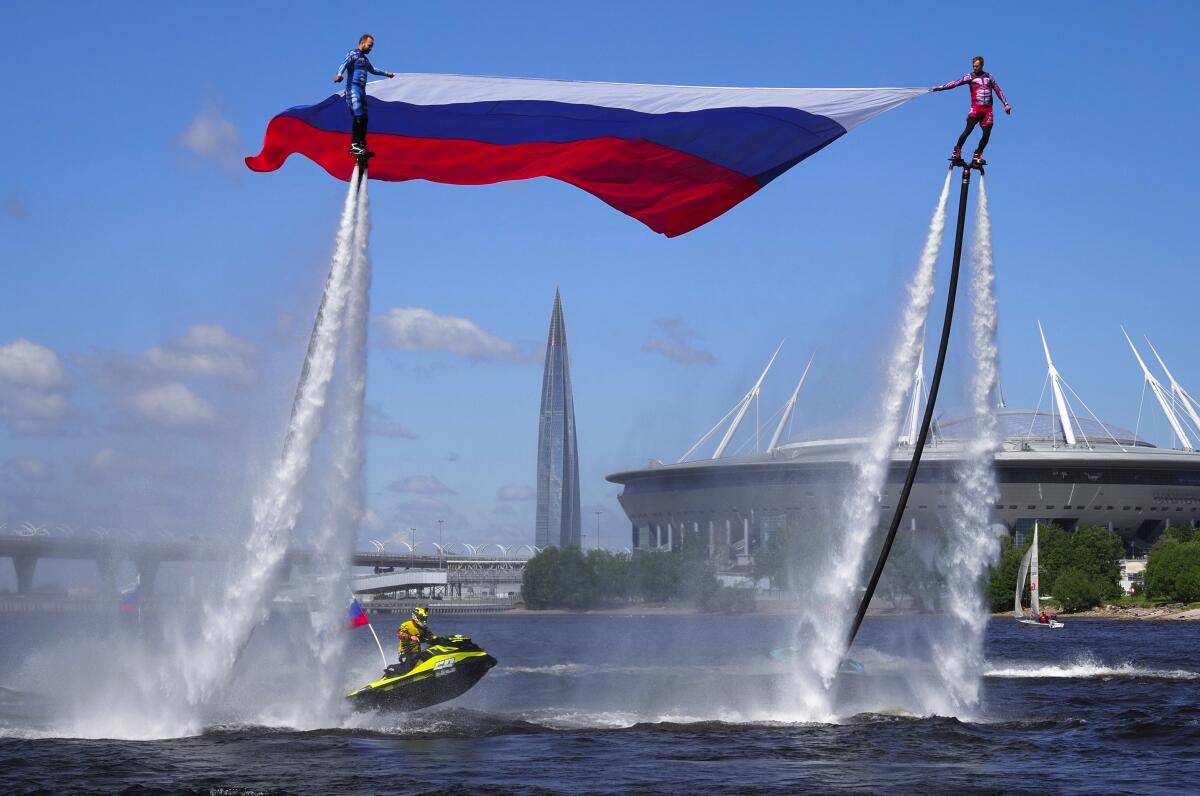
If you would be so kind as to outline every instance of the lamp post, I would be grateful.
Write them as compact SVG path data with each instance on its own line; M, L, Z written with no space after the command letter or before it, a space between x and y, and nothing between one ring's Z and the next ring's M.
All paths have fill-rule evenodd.
M595 519L595 536L596 548L600 550L600 516L602 512L601 510L594 511Z
M410 549L410 569L414 568L414 561L416 542L416 527L410 527L411 542Z

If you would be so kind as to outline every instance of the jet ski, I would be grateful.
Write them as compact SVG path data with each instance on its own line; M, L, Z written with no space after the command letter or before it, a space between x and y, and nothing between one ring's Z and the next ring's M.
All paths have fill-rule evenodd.
M464 693L477 683L497 662L495 658L483 650L466 636L458 635L446 637L433 637L416 665L406 671L401 663L386 667L382 678L352 692L347 697L356 709L408 711L417 710L452 699Z

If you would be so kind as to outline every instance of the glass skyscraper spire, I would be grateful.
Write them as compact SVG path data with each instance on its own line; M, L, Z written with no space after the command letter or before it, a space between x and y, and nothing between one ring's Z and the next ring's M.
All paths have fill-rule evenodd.
M537 503L535 543L537 547L581 545L581 515L576 434L566 336L560 295L556 289L547 343L539 419L539 434L537 468Z

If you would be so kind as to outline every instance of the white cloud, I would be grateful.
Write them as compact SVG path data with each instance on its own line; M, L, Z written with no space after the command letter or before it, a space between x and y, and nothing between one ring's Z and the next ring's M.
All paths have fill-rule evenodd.
M217 418L213 406L201 398L180 382L168 382L136 393L127 401L130 408L142 419L161 427L180 430L212 426Z
M51 349L25 339L19 339L0 348L0 413L17 431L34 432L43 430L68 414L70 407L65 394L68 384L66 373L57 354Z
M384 526L384 522L381 516L373 508L367 507L364 513L361 522L361 526L364 530L373 531L381 530Z
M133 477L162 475L164 471L162 464L129 454L111 447L106 447L95 451L88 460L83 470L85 477L92 482L113 482Z
M9 468L25 481L34 482L49 481L53 474L50 465L43 460L31 457L17 457L8 462Z
M56 353L51 349L25 339L19 339L0 348L0 381L7 384L41 390L57 389L66 384L66 374Z
M465 516L456 512L448 502L440 498L424 495L411 498L396 505L392 513L392 527L399 528L388 541L410 543L412 539L410 528L416 528L416 536L419 547L425 549L432 542L438 541L439 531L447 543L457 538L471 526L470 520ZM438 520L443 521L440 530Z
M711 352L695 346L690 342L698 336L680 319L660 319L655 322L663 336L662 338L651 335L642 346L642 351L660 354L677 363L690 365L695 364L714 364L715 358Z
M149 349L144 355L147 363L154 368L165 373L186 376L216 378L245 383L252 381L254 376L252 362L255 351L253 344L232 334L219 325L192 325L184 335L163 345Z
M397 350L439 352L453 354L474 361L499 361L522 362L531 361L531 352L528 348L503 340L484 330L470 319L446 315L437 315L428 309L414 307L394 308L385 315L376 318L384 333L384 344Z
M212 163L222 170L231 173L240 173L242 166L242 146L239 132L232 122L224 117L219 103L214 100L208 100L179 137L178 144L186 150L199 157Z
M89 460L88 469L89 475L102 478L110 477L117 472L121 462L121 455L114 448L104 448L97 451Z
M418 435L399 422L390 419L386 413L379 407L367 404L366 409L366 425L368 433L378 436L401 439L419 439Z
M388 490L401 493L409 493L422 495L443 494L456 494L453 490L443 483L436 476L426 475L416 475L398 479L387 486Z
M396 511L404 513L421 513L436 512L447 513L452 510L448 502L439 498L424 495L420 495L397 504Z
M506 501L526 501L535 499L536 495L536 488L527 485L517 484L509 484L501 487L498 491L497 500Z

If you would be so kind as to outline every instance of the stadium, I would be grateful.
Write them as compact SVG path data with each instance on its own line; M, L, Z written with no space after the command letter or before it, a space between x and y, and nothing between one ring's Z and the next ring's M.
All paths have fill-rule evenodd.
M1145 551L1166 526L1200 523L1200 453L1192 447L1200 421L1195 400L1165 370L1170 384L1159 383L1138 356L1148 386L1170 423L1179 449L1160 448L1117 426L1073 413L1046 349L1055 411L998 411L997 430L1003 441L994 459L1000 495L989 521L1021 542L1035 522L1054 523L1066 529L1103 525L1120 535L1133 555ZM824 438L778 443L797 397L791 398L766 452L724 459L724 451L766 375L766 370L755 386L703 442L737 411L712 459L686 460L699 443L675 465L652 461L645 468L612 473L606 479L623 487L619 500L631 523L632 549L640 551L677 549L685 537L707 544L709 557L723 566L745 565L774 530L784 528L810 533L837 521L830 513L852 483L854 456L865 440L858 438ZM941 423L927 447L904 518L905 528L944 527L959 467L975 434L973 418ZM919 403L911 397L923 395L920 372L911 390L906 427L893 450L887 482L880 496L881 522L887 523L911 456Z

